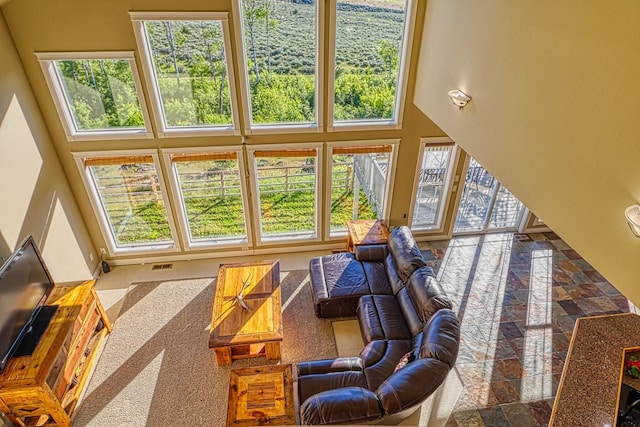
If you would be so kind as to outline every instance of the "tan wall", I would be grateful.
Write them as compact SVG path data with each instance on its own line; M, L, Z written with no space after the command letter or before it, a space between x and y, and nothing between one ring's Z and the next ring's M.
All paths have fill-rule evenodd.
M78 0L54 0L46 2L34 0L21 0L7 3L3 9L28 77L36 94L45 119L96 247L105 247L104 243L79 174L70 153L76 151L122 149L183 147L221 145L236 145L241 143L241 137L198 137L145 140L87 142L68 143L34 52L63 51L95 51L103 50L136 51L136 43L128 11L205 11L231 11L231 0L216 1L204 0L183 0L177 5L175 1L141 0L134 1L116 0L101 2ZM418 49L414 48L410 75L403 129L367 132L325 132L310 134L264 135L247 137L247 144L254 144L307 141L326 141L355 139L402 138L397 170L390 221L392 225L406 224L404 216L409 211L420 137L445 135L425 115L412 104L416 64ZM414 40L420 40L426 2L419 1ZM233 58L238 58L238 49L232 39ZM233 35L233 20L230 20ZM239 69L237 61L234 68Z
M639 305L640 240L632 236L623 216L624 208L640 201L640 145L637 140L640 129L640 29L640 7L636 0L623 0L612 3L592 0L580 2L488 0L480 2L466 0L430 0L422 42L415 102L429 117L483 165L622 292ZM474 98L462 112L451 104L446 92L457 87Z
M6 258L27 234L33 235L55 281L60 282L89 279L98 262L94 249L54 148L2 14L0 14L0 211L0 257ZM90 261L90 253L94 253L94 260Z

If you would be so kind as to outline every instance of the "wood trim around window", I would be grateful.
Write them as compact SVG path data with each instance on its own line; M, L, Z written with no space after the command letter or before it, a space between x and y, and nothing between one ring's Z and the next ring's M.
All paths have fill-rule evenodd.
M392 145L379 145L373 146L363 146L341 147L332 147L332 154L362 154L385 153L392 153Z
M181 162L204 161L233 160L237 160L237 152L211 152L209 153L195 153L187 154L183 153L179 154L172 154L170 159L174 162Z
M84 159L84 163L85 167L96 166L122 165L125 164L151 163L155 166L153 158L151 155L142 155L138 156L128 156L108 157L88 158Z
M317 154L317 148L305 148L303 149L294 149L257 150L254 153L254 157L259 158L290 157L315 157Z

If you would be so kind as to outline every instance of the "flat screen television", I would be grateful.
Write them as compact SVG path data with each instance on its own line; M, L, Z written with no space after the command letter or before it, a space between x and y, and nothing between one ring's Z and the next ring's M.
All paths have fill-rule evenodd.
M30 332L33 322L46 300L54 284L32 236L27 236L15 251L4 263L0 269L0 373L4 370L9 360L19 346L24 337Z

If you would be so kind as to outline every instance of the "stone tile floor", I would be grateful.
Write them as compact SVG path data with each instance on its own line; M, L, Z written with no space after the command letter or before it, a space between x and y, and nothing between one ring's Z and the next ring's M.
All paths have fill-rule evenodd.
M511 232L481 236L457 237L450 240L420 243L423 253L435 271L461 320L461 348L456 366L464 387L447 426L539 426L548 424L575 322L579 317L629 312L638 312L636 308L583 259L554 233L529 234L529 240L518 241Z

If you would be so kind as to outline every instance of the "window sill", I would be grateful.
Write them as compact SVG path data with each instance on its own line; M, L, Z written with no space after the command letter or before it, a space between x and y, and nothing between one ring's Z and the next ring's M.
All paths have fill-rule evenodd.
M340 122L328 127L328 132L351 131L360 131L383 130L398 130L402 128L401 124L397 122L388 120L370 121L363 120L363 121Z
M153 133L143 129L132 131L127 130L119 131L106 131L108 130L100 131L80 132L72 133L71 135L67 135L67 139L69 142L90 141L122 140L129 139L146 139L154 137Z

